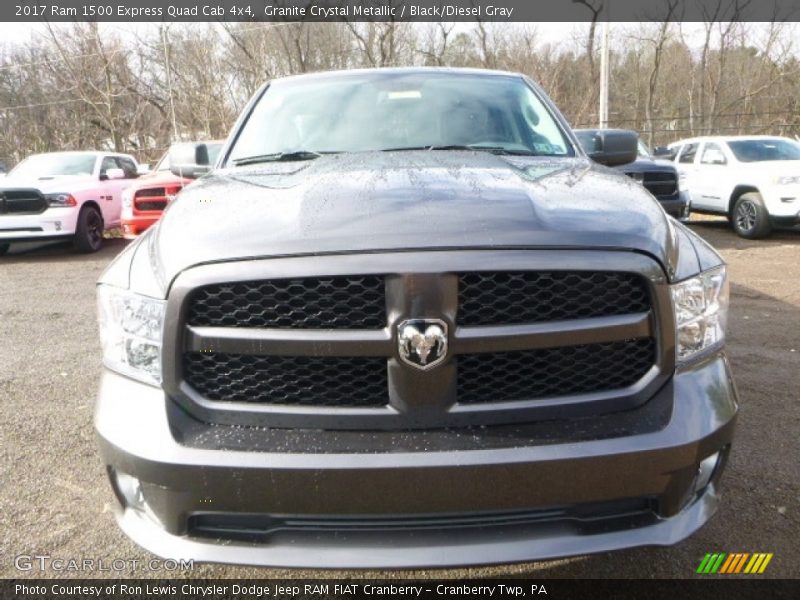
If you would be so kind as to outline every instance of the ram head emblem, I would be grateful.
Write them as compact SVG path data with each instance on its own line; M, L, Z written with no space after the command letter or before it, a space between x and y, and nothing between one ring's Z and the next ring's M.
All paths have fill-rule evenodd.
M444 361L447 355L448 344L447 329L447 324L439 319L414 319L401 322L397 328L397 335L399 356L403 362L418 369L425 370L435 367Z

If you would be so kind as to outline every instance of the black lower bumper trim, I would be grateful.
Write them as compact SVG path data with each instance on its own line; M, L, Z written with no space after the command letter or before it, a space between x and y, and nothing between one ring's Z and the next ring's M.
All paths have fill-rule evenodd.
M587 535L601 531L644 526L657 520L657 503L655 499L637 498L608 502L584 504L567 507L493 513L420 516L367 516L356 518L349 516L279 516L252 514L198 514L190 516L187 529L190 536L227 540L249 541L266 544L272 536L282 532L296 535L330 536L338 539L344 536L382 536L413 535L430 531L450 530L454 533L465 533L470 530L532 527L541 524L571 523L574 530Z
M0 238L0 243L38 243L62 241L66 241L73 237L73 234L48 235L47 236L35 235L28 237ZM13 233L22 233L24 232L37 233L43 230L40 229L32 229L28 230L17 230ZM0 230L0 233L8 233L10 230Z

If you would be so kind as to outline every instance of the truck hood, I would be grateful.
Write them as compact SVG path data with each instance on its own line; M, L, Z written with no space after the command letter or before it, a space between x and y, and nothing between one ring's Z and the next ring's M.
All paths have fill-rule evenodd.
M162 185L176 184L187 185L191 180L179 177L168 171L158 171L156 172L149 173L136 179L134 185L137 189Z
M145 245L148 264L157 266L159 283L166 289L174 277L184 269L202 263L280 256L338 253L464 248L581 248L624 249L646 253L659 261L670 277L674 274L679 244L677 234L659 205L642 187L625 176L581 158L541 158L498 156L486 152L452 151L412 151L328 155L305 162L273 162L252 167L220 170L188 186L169 208Z
M659 161L648 158L639 157L634 162L614 167L616 170L627 173L661 172L676 172L674 165L668 162Z
M38 189L42 194L53 193L71 193L78 190L87 189L97 187L99 182L93 176L77 176L73 175L45 176L34 178L24 177L26 178L14 177L13 174L0 179L0 188L10 189L15 188L27 188Z

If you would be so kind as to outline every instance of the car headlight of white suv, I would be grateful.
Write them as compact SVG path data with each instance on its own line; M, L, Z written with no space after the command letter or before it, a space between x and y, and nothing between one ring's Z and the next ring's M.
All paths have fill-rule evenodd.
M671 286L672 298L676 321L676 354L679 362L685 362L708 350L721 347L724 342L729 303L729 287L725 265L705 271L694 277Z
M99 326L104 362L108 368L146 383L160 386L161 380L161 353L166 301L138 294L105 284L99 284L97 290Z

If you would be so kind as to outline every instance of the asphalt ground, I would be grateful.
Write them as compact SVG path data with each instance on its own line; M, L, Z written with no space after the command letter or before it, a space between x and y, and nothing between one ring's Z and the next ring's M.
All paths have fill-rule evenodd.
M765 241L748 241L734 236L723 219L692 222L692 228L716 247L729 263L732 287L728 348L741 398L741 411L732 455L722 483L722 506L711 522L689 539L670 548L648 548L555 561L484 568L382 572L276 570L197 564L192 571L140 570L153 556L129 541L116 526L111 511L113 496L97 453L92 425L93 404L101 368L95 313L94 283L104 268L127 242L110 238L99 253L79 256L63 243L36 248L16 247L0 261L0 577L364 577L463 578L467 577L690 578L706 552L774 552L774 557L763 577L800 578L800 231L778 232ZM54 558L102 561L107 568L117 559L138 567L117 571L74 572L52 568ZM43 572L35 561L30 570L19 570L17 556L51 556Z

